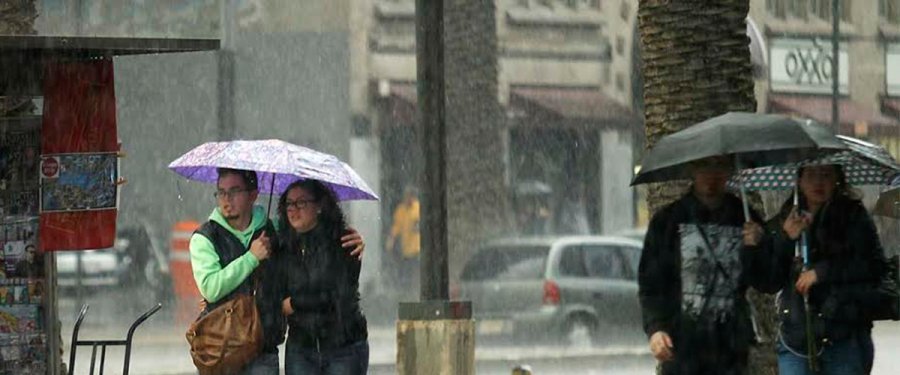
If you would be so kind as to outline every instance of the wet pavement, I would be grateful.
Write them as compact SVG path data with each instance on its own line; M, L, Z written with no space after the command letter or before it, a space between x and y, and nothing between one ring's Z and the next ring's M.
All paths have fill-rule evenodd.
M485 342L478 345L476 356L477 374L509 374L513 367L522 364L531 366L535 374L545 375L598 374L629 375L654 373L655 363L643 345L611 345L594 348L565 348L548 345L512 345ZM185 336L186 323L175 323L173 319L174 311L170 302L159 313L136 330L130 372L137 375L195 374ZM86 297L84 301L92 305L80 333L80 339L123 339L131 322L152 305L151 301L133 302L142 293L133 291L102 291ZM373 324L370 328L370 374L393 374L396 355L394 326L386 324ZM900 346L900 322L878 322L874 330L876 358L873 374L892 374L900 365L900 358L891 351ZM68 344L77 311L77 302L72 298L61 298L60 303L60 314L65 351L64 361L69 362ZM124 351L119 349L107 351L106 374L121 374ZM76 364L76 373L87 373L91 354L90 349L79 348Z

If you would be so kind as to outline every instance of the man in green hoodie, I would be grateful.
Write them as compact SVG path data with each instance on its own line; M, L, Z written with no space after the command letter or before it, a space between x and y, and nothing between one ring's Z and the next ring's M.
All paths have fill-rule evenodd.
M266 278L275 274L266 260L278 249L269 239L274 236L274 227L267 218L265 208L255 204L259 193L257 175L254 171L227 169L220 169L215 195L218 207L212 211L208 221L190 238L190 251L193 273L200 292L207 304L204 311L209 311L238 293L251 294L254 287L252 275L257 268L262 267L260 287L256 295L263 331L263 350L259 357L241 372L250 375L279 373L278 346L284 339L284 319L280 312L280 298L272 277ZM344 248L356 247L352 254L360 258L364 249L364 242L359 234L351 230L352 234L342 238Z

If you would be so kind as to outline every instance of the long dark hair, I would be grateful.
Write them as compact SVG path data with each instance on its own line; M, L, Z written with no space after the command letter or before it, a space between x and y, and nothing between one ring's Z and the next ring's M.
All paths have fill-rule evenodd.
M861 201L860 193L847 183L846 173L841 165L832 165L837 175L835 190L831 199L816 215L814 222L819 223L815 227L815 232L811 234L815 239L824 254L833 255L846 251L847 244L849 221L853 215L851 213L853 209L865 211ZM783 224L793 207L793 197L790 197L782 207L779 223ZM805 197L801 193L799 197L800 208L805 210L808 206ZM809 167L800 167L797 172L797 182L799 185L799 179Z
M310 194L315 202L319 204L321 208L318 218L318 225L324 229L329 238L339 241L346 231L347 225L345 216L338 203L335 193L320 181L308 179L297 181L289 185L285 191L280 197L278 203L279 227L279 233L283 233L289 236L284 237L289 240L296 235L296 230L290 225L287 214L287 197L289 192L294 189L299 188Z

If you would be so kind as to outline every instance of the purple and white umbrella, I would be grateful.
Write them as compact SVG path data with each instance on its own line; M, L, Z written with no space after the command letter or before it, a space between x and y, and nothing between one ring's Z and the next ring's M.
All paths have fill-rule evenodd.
M334 191L338 200L379 200L378 196L352 168L335 156L279 140L241 140L225 142L209 142L198 146L169 164L169 168L180 175L194 181L215 184L218 178L217 168L229 168L255 171L258 175L260 192L266 194L280 194L293 182L304 179L314 179L322 182Z

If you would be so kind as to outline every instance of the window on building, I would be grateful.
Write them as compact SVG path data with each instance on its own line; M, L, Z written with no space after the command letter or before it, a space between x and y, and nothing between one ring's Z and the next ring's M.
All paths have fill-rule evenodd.
M767 11L772 15L777 18L785 19L786 15L786 0L767 0L766 4L767 6Z
M842 8L841 9L841 20L848 23L852 23L852 0L840 0Z
M804 20L808 18L809 9L809 5L808 0L788 0L788 12L792 18L804 19ZM811 1L817 1L813 0Z
M831 19L831 0L812 0L811 9L811 13L820 19L827 20Z
M616 44L615 46L616 54L620 56L623 56L625 47L624 48L625 42L624 37L620 35L616 37Z
M600 5L600 0L565 0L566 5L571 8L576 9L589 9L587 8L599 9Z
M879 18L884 21L891 23L900 24L900 0L879 0Z
M628 20L630 15L630 5L627 0L623 0L621 3L620 10L620 16L622 20Z
M832 18L832 14L833 0L811 0L811 13L821 20L831 22ZM849 0L834 0L836 1L840 1L841 11L841 20L849 23L852 19L852 2Z

